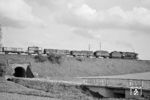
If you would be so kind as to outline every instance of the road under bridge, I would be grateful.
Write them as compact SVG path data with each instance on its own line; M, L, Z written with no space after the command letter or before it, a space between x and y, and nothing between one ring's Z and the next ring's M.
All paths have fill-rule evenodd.
M150 72L145 72L147 73L128 74L124 75L106 76L89 77L78 77L83 80L83 84L86 84L91 90L99 92L99 93L105 97L112 97L129 98L140 98L144 97L146 98L150 98Z

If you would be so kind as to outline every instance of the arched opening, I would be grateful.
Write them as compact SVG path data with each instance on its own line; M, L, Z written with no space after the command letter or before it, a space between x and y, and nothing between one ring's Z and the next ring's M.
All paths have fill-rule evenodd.
M26 72L24 68L22 67L16 67L15 70L14 76L17 77L25 77L26 76Z

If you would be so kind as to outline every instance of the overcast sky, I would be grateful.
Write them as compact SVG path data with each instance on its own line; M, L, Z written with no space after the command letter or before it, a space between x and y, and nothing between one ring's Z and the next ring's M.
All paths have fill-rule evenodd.
M100 42L102 50L115 51L113 50L122 51L134 51L138 53L141 59L150 59L150 45L149 47L150 39L150 0L0 0L0 22L2 25L2 29L3 35L2 42L4 46L18 47L22 47L24 48L28 46L36 45L45 48L68 49L73 50L71 49L82 50L88 50L88 44L92 45L91 46L91 50L96 50L100 49Z

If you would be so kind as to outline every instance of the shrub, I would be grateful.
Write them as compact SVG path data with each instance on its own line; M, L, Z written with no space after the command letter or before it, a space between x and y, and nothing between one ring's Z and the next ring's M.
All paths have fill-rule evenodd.
M62 56L60 55L55 54L51 53L52 54L48 54L48 59L51 63L56 64L54 63L61 64L62 60Z
M76 58L76 60L82 62L83 60L83 58Z
M3 77L6 73L6 65L4 63L0 63L0 77Z
M36 55L34 58L36 62L43 62L47 61L47 58L41 55Z

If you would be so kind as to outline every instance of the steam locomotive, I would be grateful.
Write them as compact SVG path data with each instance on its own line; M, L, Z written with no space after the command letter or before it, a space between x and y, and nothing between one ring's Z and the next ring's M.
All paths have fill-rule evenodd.
M138 59L138 54L134 52L127 52L117 51L113 51L109 53L108 51L102 50L96 51L92 52L94 51L80 50L81 51L77 50L79 51L75 50L69 50L71 51L67 50L51 49L43 49L37 46L31 46L26 49L28 50L23 50L22 48L8 47L0 47L0 52L7 54L11 53L22 54L24 54L22 53L30 55L37 54L46 54L44 55L54 54L67 56L68 55L74 57L88 57L103 58L108 58L123 59Z

